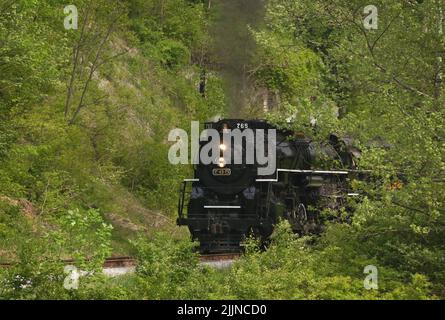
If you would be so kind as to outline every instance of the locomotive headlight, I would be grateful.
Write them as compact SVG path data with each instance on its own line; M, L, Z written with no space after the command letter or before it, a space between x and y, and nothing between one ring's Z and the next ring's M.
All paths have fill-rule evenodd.
M221 144L220 146L220 150L225 151L226 151L227 147L225 144Z
M221 168L225 167L226 161L225 163L225 159L222 157L220 158L219 159L218 166Z

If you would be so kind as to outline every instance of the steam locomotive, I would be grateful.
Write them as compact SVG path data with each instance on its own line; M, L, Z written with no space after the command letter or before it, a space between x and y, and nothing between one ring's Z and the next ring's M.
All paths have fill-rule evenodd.
M276 163L273 173L262 177L258 172L261 165L256 160L252 163L248 163L245 157L239 164L225 164L223 160L207 164L200 162L195 166L194 178L183 181L180 190L177 225L188 227L193 239L199 241L201 253L221 253L242 251L242 241L250 234L265 240L272 234L275 224L281 219L288 220L294 232L302 234L321 232L323 223L320 213L327 208L334 212L345 205L347 197L356 195L349 191L350 179L354 172L356 160L360 155L360 151L353 146L351 140L339 137L333 134L323 142L315 142L302 133L278 129L273 125L263 120L240 120L232 119L204 124L206 129L215 129L219 134L221 146L221 158L226 148L223 137L226 130L251 130L256 134L258 128L268 132L271 128L275 132L273 141ZM247 139L240 145L230 144L232 153L245 152L249 148ZM321 169L341 166L341 170ZM205 146L201 141L200 148Z

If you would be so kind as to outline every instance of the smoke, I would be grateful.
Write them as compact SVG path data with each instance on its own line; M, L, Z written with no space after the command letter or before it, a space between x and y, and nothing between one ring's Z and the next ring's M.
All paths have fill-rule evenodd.
M252 84L248 77L248 73L256 47L254 40L249 30L248 26L255 28L260 26L264 18L264 10L266 0L220 0L215 2L212 9L215 13L215 21L211 29L212 37L214 39L213 52L213 57L220 67L220 70L224 80L226 92L230 104L229 108L230 116L235 117L239 115L241 110L247 105L250 92L252 88Z

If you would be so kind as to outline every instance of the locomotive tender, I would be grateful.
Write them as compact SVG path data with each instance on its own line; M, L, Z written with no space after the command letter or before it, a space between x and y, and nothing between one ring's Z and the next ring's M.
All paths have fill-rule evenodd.
M244 156L242 163L225 165L224 160L207 165L200 163L195 166L194 179L187 179L181 184L177 224L188 227L193 240L199 240L201 253L212 253L236 252L241 250L241 244L247 235L251 234L265 240L272 234L274 226L280 219L288 220L294 232L302 234L319 232L321 230L320 211L327 208L335 210L344 204L347 196L354 194L348 193L349 178L355 167L355 157L359 156L359 151L353 147L348 139L341 139L332 134L326 143L316 143L301 133L277 129L274 141L276 156L276 168L272 175L260 176L257 169L260 165L256 161L250 164ZM226 130L262 129L266 132L276 127L263 120L223 120L205 124L205 129L215 129L220 133L221 158L226 150L223 137ZM241 151L244 155L249 143L246 138L240 145L229 144L232 154ZM346 169L337 170L317 169L322 165L339 165ZM205 145L201 142L200 149Z

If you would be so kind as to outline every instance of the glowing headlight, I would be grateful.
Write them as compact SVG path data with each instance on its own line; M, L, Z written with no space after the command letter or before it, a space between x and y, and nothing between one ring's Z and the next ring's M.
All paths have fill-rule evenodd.
M225 159L221 157L222 158L219 158L218 166L221 168L225 167Z

